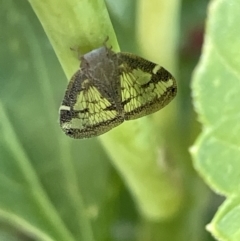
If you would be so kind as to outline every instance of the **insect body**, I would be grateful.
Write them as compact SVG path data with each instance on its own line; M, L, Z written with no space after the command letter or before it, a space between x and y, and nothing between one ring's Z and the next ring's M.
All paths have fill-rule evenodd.
M162 67L135 55L128 53L115 53L110 48L103 46L88 53L82 56L81 60L80 69L74 74L69 83L60 109L60 125L64 132L71 137L76 138L87 138L97 136L102 134L121 124L125 120L132 120L152 113L159 110L169 103L175 96L177 92L176 81L169 72Z

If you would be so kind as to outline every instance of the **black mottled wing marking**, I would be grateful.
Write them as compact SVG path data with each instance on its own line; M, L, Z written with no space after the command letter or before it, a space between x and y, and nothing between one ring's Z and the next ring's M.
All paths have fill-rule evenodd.
M176 82L172 75L166 70L162 67L153 63L142 58L129 53L123 53L119 52L118 55L118 59L121 71L121 83L122 99L122 103L124 110L124 119L129 120L138 118L155 112L159 110L168 104L175 96L177 92L177 87Z
M74 138L87 138L100 135L108 131L114 127L120 124L124 121L123 116L119 115L119 114L114 103L110 103L107 99L102 97L96 86L95 87L92 83L81 70L78 70L72 78L69 83L64 99L60 108L60 123L61 127L66 134Z

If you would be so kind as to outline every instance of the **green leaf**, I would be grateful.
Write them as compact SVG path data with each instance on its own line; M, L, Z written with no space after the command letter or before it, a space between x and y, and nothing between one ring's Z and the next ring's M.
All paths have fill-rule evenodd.
M212 223L207 226L207 229L212 232L215 237L220 240L232 240L236 241L240 239L240 231L239 227L240 217L240 200L239 196L231 197L227 199L223 205L220 208L213 220Z
M239 230L233 228L240 221L238 212L239 198L234 199L234 206L230 212L229 207L233 196L239 196L240 186L240 136L239 138L240 128L239 116L240 110L240 57L240 53L239 49L240 43L240 29L238 25L240 18L240 1L215 0L210 4L208 16L207 28L201 60L195 72L192 87L195 107L203 126L203 132L199 137L191 151L194 159L194 163L195 167L210 186L217 192L225 195L230 198L222 207L219 211L209 227L212 233L221 240L239 240Z

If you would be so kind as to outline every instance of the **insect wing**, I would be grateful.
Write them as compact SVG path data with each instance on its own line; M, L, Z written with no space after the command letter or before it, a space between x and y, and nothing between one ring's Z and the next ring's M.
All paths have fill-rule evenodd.
M162 67L144 59L135 55L128 53L118 53L118 57L120 65L121 71L121 81L122 99L122 103L124 110L124 115L126 120L129 120L138 118L155 112L159 110L168 104L175 96L177 92L177 87L176 82L172 75L166 70Z
M122 123L124 120L113 106L107 99L102 97L96 86L93 85L89 79L79 69L72 78L69 83L64 99L60 108L60 123L61 127L66 134L74 138L87 138L100 135L108 131L114 127Z

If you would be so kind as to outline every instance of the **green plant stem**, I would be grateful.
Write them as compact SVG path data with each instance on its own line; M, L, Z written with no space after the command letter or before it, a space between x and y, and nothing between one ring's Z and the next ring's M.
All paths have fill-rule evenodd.
M44 0L40 1L36 0L29 0L31 5L39 19L47 35L66 74L69 79L79 66L79 61L78 56L101 46L108 36L112 47L115 51L119 51L118 44L103 0L64 0L60 1L56 0ZM70 49L79 50L79 53Z
M156 219L169 217L175 214L181 203L181 189L175 185L175 180L158 166L158 151L160 143L150 136L156 131L150 127L154 126L152 118L147 118L130 123L121 126L99 138L112 159L114 164L120 172L133 194L141 212L146 217L152 219ZM77 54L69 48L77 48L83 54L102 45L107 36L109 37L109 43L115 51L119 51L119 49L114 32L103 1L90 0L64 0L60 2L56 0L41 1L29 0L31 4L46 32L68 78L79 68L79 60L76 58ZM134 128L139 125L141 129Z

